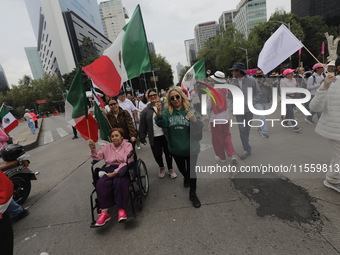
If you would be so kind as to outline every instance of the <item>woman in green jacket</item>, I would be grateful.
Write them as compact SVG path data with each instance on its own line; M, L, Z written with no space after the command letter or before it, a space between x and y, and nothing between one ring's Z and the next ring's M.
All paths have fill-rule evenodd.
M155 121L157 125L163 128L166 128L168 132L168 144L169 150L173 157L179 170L182 174L184 178L184 187L190 187L189 198L195 208L199 208L201 204L196 194L196 185L197 181L195 171L195 167L200 149L199 141L203 125L198 114L190 111L190 104L187 98L183 92L179 87L171 87L166 95L167 101L166 107L163 111L161 103L157 103L157 114L155 117ZM190 129L196 133L195 135L192 131L190 136Z

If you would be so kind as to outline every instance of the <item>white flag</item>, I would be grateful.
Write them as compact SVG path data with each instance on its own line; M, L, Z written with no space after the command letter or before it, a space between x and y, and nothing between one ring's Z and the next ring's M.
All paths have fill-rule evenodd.
M285 60L301 48L304 46L290 31L285 25L281 25L272 35L266 42L259 56L258 61L258 67L262 70L264 74L266 74L275 68Z

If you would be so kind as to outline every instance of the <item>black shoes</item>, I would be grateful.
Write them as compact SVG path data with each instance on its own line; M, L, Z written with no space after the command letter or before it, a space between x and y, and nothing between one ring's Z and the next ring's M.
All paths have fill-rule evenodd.
M12 225L13 224L14 224L23 218L26 217L29 213L28 209L24 209L22 212L22 213L15 217L11 218Z
M79 136L75 136L71 139L77 139L78 137Z
M190 180L188 180L184 179L184 183L183 183L185 188L191 187L190 186Z
M243 159L241 160L248 158L248 155L249 157L251 153L247 151L245 151L240 155L240 159Z
M195 192L190 192L189 197L189 198L192 202L193 207L198 208L202 207L201 206L201 203L197 196Z

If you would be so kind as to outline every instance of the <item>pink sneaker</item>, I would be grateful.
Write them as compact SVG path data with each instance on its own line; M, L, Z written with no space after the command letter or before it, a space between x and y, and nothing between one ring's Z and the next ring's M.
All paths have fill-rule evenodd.
M125 211L124 209L120 209L118 212L118 222L122 222L127 220L127 216Z
M171 178L171 179L175 179L177 176L177 175L173 169L169 169L168 172L168 173Z
M98 216L99 217L95 225L96 226L100 227L105 225L111 218L109 213L102 213L98 214Z
M165 176L165 172L164 167L160 167L159 174L159 178L164 178Z

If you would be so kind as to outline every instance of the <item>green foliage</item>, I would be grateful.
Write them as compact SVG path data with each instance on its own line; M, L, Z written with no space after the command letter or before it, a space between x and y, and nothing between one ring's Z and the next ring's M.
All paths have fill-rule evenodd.
M154 75L158 77L157 86L158 89L164 89L169 87L173 85L173 75L172 71L171 66L168 62L165 57L164 57L159 54L155 54L154 52L150 52L150 56L153 69L154 68L159 68L159 71L156 71ZM152 83L150 87L154 87L154 83Z
M52 111L53 108L62 108L64 104L63 97L62 95L65 90L65 86L57 77L53 75L49 75L45 74L43 78L36 80L32 80L29 76L25 75L23 79L19 80L19 85L15 85L8 91L6 95L0 95L0 103L4 103L14 108L13 113L17 117L22 117L26 108L31 109L35 109L39 111ZM45 99L49 102L46 104L36 105L36 100L41 100Z

